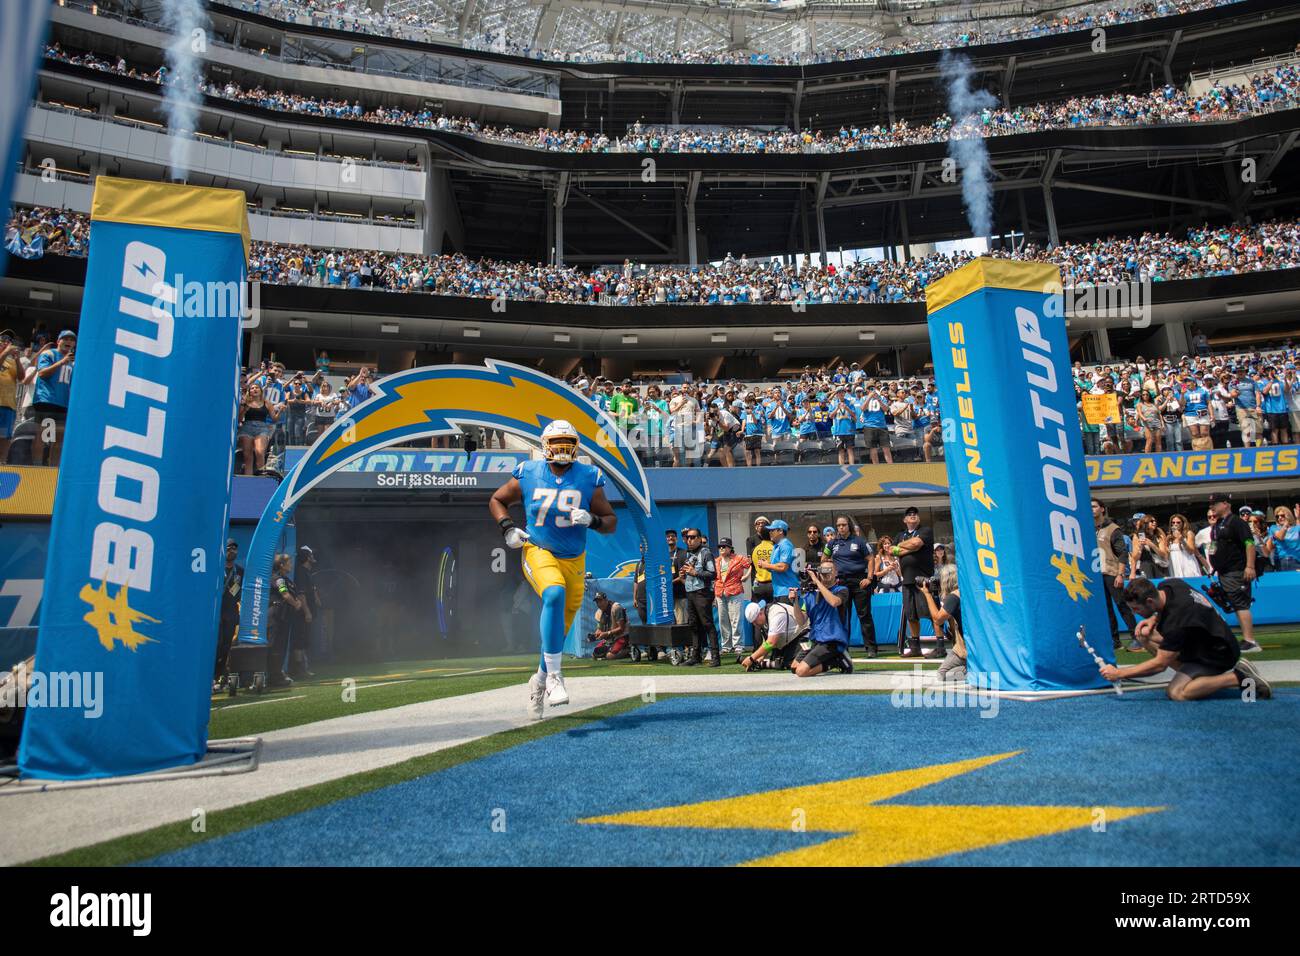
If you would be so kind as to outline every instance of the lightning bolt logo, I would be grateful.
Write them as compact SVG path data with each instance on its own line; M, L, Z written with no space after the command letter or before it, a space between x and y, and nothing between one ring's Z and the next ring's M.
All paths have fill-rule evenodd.
M1092 593L1086 587L1089 580L1088 576L1080 569L1077 557L1067 559L1063 554L1057 553L1051 558L1050 562L1059 572L1056 578L1065 588L1070 598L1077 603L1081 598L1088 599Z
M615 423L583 395L557 380L535 370L501 361L488 360L485 366L436 366L414 369L388 377L371 387L375 394L343 416L320 437L289 478L283 509L287 511L299 498L329 474L365 454L400 441L455 433L462 424L498 428L537 441L548 422L562 418L574 425L581 437L581 452L608 473L648 516L653 508L647 480L641 464Z
M130 607L128 589L125 585L121 586L115 597L109 597L107 583L102 581L97 589L88 583L81 588L79 596L82 601L90 605L91 610L82 617L97 633L99 642L108 651L115 650L117 640L134 652L143 643L155 642L155 640L136 631L133 625L146 622L156 624L161 622Z

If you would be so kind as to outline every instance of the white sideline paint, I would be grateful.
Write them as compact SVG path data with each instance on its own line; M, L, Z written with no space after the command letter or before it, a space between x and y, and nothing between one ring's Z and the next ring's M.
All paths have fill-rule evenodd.
M265 733L258 771L228 776L163 780L100 788L40 791L10 784L0 789L0 809L9 832L23 832L24 840L0 841L0 865L12 865L173 823L188 830L195 807L209 813L361 772L373 770L477 740L510 729L532 725L525 712L526 683L521 679L518 685L336 718ZM569 677L565 680L571 697L565 715L643 695L643 680L653 677L655 694L738 692L812 692L832 690L891 690L918 684L910 668L896 672L878 671L804 679L780 672L754 674L682 675L642 672L627 676ZM1300 660L1257 664L1267 679L1300 681ZM927 672L920 684L936 683Z
M231 709L237 709L242 707L281 702L300 699L304 699L307 695L297 695L287 697L266 699L238 704L225 705L217 709L220 711L225 711Z

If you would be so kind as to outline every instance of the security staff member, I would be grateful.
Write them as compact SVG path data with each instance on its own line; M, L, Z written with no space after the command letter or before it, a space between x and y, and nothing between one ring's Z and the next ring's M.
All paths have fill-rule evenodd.
M915 583L918 577L930 579L934 574L933 535L931 529L922 526L918 507L909 507L904 514L904 531L899 534L890 552L898 558L901 581L902 609L900 621L900 643L904 621L910 632L907 645L907 656L921 657L920 633L922 617L929 618L928 606ZM937 636L938 647L927 656L942 658L945 654L942 636Z
M689 665L702 664L701 647L707 652L709 666L716 667L721 666L719 636L714 624L713 612L714 580L716 576L716 567L711 551L704 543L704 536L699 528L686 529L687 549L687 559L683 569L684 586L690 610L688 623L694 628L693 645L690 655L684 662Z
M227 662L231 645L238 627L239 617L239 604L244 574L244 568L236 562L238 547L235 539L229 539L226 546L225 575L222 591L217 648L214 670L214 692L228 679Z
M847 589L851 603L859 621L867 658L877 657L876 635L871 612L871 594L874 583L871 577L870 564L871 546L859 536L853 534L852 520L846 515L839 515L835 520L835 536L826 543L825 554L835 565L838 583Z
M1092 502L1092 510L1098 543L1098 554L1101 564L1101 577L1106 600L1113 646L1117 651L1121 646L1115 612L1116 605L1131 634L1134 630L1136 620L1123 597L1125 567L1129 564L1128 559L1129 549L1123 534L1116 523L1109 517L1105 504L1095 498ZM1136 644L1130 650L1141 650Z

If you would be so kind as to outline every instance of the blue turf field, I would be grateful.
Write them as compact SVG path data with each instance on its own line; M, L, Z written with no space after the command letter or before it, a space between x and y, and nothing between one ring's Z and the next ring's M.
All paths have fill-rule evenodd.
M561 865L736 864L834 839L834 834L779 830L678 828L577 823L581 818L686 804L1019 751L1015 756L882 802L918 807L916 821L934 819L926 805L1166 807L1161 811L1110 823L1103 834L1088 827L921 861L957 865L1297 865L1300 854L1290 823L1300 792L1295 760L1300 732L1300 691L1283 689L1275 700L1247 705L1233 699L1175 705L1157 692L1034 703L1001 702L998 717L981 719L974 709L898 709L887 695L674 696L623 715L544 738L470 763L202 843L150 861L157 864L424 865L498 864ZM504 810L505 832L493 832L494 810Z

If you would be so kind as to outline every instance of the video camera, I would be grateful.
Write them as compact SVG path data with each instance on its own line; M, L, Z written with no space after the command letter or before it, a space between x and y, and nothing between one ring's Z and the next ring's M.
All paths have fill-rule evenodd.
M1219 580L1215 578L1207 585L1202 585L1198 588L1216 605L1222 610L1225 615L1234 615L1238 611L1232 605L1230 598ZM1256 598L1253 587L1251 593L1251 605L1255 602Z

